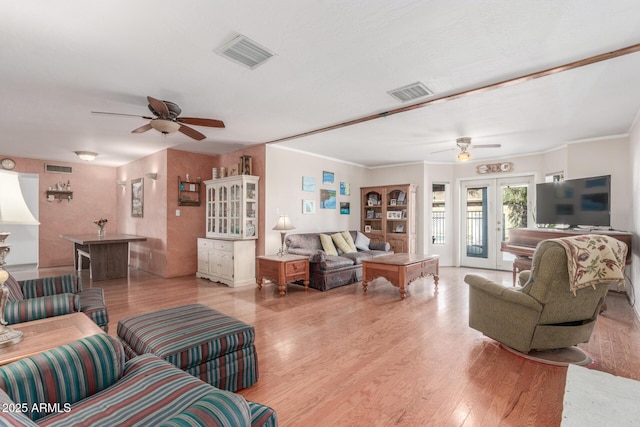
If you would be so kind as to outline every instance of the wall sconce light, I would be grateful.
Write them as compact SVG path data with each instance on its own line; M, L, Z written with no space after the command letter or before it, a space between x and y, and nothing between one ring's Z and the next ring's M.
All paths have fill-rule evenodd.
M150 179L154 181L157 180L158 173L146 173L145 176Z
M75 154L81 159L87 161L93 161L98 155L98 153L86 151L75 151Z
M126 180L117 180L116 182L118 186L124 187L126 184Z

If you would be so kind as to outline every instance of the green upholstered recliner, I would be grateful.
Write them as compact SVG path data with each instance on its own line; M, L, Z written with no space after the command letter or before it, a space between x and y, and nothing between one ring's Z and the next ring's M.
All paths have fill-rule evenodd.
M564 248L555 241L543 241L537 247L533 257L532 271L521 271L519 278L521 287L504 286L474 274L467 275L464 280L469 284L469 326L506 346L523 353L528 353L533 350L545 350L569 347L581 343L588 342L609 287L605 284L580 289L574 294L570 289L567 256Z

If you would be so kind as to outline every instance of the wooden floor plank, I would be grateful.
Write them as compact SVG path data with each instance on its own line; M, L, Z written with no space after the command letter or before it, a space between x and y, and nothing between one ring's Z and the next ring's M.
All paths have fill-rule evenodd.
M468 327L468 287L462 280L467 273L477 273L510 287L512 273L460 268L441 268L439 286L435 288L432 279L421 279L408 286L407 298L401 302L397 288L383 282L372 283L365 295L359 282L326 292L290 285L286 296L280 297L276 286L268 283L261 291L253 286L231 288L191 276L171 279L162 279L141 271L131 270L128 278L91 283L86 270L82 275L85 286L104 288L110 315L110 334L115 335L118 320L131 315L191 303L202 303L255 326L260 376L257 384L240 392L246 399L268 404L277 410L281 426L333 425L338 426L420 426L431 425L454 426L538 425L555 426L560 425L566 369L529 361L506 351L494 341ZM640 380L640 324L624 294L609 294L607 312L599 317L591 342L580 346L599 360L595 369ZM14 272L17 279L73 272L72 266L36 271Z

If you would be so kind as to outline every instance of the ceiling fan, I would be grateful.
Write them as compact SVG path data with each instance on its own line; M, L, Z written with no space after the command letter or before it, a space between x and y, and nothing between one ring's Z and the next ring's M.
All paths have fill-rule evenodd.
M162 101L147 95L148 107L155 117L127 114L107 112L91 111L95 114L103 114L140 117L151 121L149 123L133 130L132 133L141 133L149 130L154 129L166 135L178 131L194 139L200 141L206 138L205 135L186 125L191 125L221 128L225 127L224 123L220 120L200 118L183 117L179 117L182 111L178 105L169 101Z
M467 161L471 159L471 154L468 150L471 145L471 137L461 137L456 139L456 145L460 151L457 156L457 161ZM501 147L501 144L481 144L479 145L473 145L474 149L477 148L497 148ZM450 149L441 150L430 153L432 154L438 153L446 151L455 150L455 148L448 148Z

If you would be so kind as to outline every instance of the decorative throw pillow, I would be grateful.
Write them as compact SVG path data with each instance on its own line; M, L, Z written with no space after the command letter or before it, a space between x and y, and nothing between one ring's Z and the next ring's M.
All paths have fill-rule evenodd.
M331 237L337 248L338 248L344 253L348 253L355 252L348 244L342 234L343 233L336 233L331 235Z
M350 232L348 231L344 231L341 233L344 238L346 242L349 246L351 248L351 252L357 252L357 249L354 242Z
M319 234L320 238L323 248L324 251L329 255L337 256L338 254L336 249L333 243L332 237L326 234Z
M369 245L371 241L368 237L359 231L358 231L356 236L355 245L357 249L361 250L366 251L370 250Z
M5 284L8 289L8 301L19 301L25 299L20 285L10 273L9 276Z

